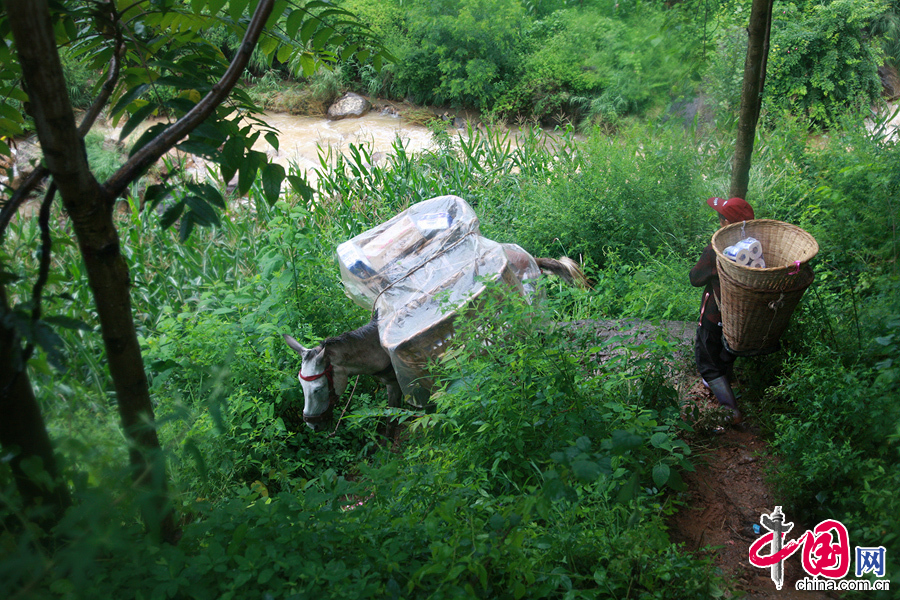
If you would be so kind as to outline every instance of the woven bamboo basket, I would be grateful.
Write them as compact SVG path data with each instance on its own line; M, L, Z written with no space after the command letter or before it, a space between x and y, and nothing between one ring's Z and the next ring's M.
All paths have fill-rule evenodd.
M712 237L712 245L717 255L717 263L719 274L726 273L732 280L751 289L779 291L796 288L797 276L802 269L818 252L818 245L813 236L797 226L775 220L760 219L738 223L734 223L718 230ZM757 269L737 264L726 257L723 252L729 246L733 245L746 237L756 238L762 245L764 259L767 267L763 269Z
M723 335L728 349L738 355L754 355L770 353L778 349L781 336L787 328L792 314L806 290L813 281L813 274L808 262L818 253L818 244L810 234L797 226L774 220L761 219L732 224L718 230L712 237L712 245L716 253L721 295L719 304L722 315ZM735 263L726 257L723 250L747 237L757 238L762 246L766 268L757 269Z
M779 340L788 326L793 312L813 280L813 270L806 264L792 279L793 287L780 290L763 290L751 288L732 279L728 273L720 270L720 308L722 316L723 335L728 348L733 354L745 356L766 354L779 350Z

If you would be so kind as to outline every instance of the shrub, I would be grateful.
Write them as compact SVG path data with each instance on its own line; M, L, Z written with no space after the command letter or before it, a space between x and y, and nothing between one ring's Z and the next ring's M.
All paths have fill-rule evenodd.
M396 50L398 61L392 68L395 74L397 91L404 96L409 95L418 102L433 104L447 103L487 110L491 108L496 97L507 88L518 72L517 61L521 46L521 28L526 18L519 3L505 0L464 0L460 2L413 2L407 13L408 33L402 47Z
M900 435L900 408L896 403L900 382L896 358L900 343L900 322L896 317L884 324L868 361L850 362L823 345L815 346L807 356L792 356L785 368L786 375L773 391L774 396L791 404L775 420L775 446L782 460L776 478L779 487L793 503L796 509L814 518L841 520L848 528L854 544L865 546L886 546L888 556L895 556L900 549L900 539L896 535L900 506L896 494L889 492L900 478L898 455ZM888 577L895 578L900 572L900 563L892 557L887 564Z
M534 24L528 33L529 47L523 61L523 72L508 92L499 98L493 109L499 114L512 116L525 115L546 121L557 114L565 114L588 123L615 122L624 115L643 112L653 105L665 105L672 96L685 92L685 82L692 78L694 62L688 58L692 51L678 28L669 26L670 15L652 5L645 5L635 12L616 9L601 12L595 8L561 10Z
M549 183L531 180L524 190L523 210L516 224L522 236L522 244L537 254L552 252L561 245L572 255L583 254L602 267L606 253L615 252L625 263L638 261L642 252L664 249L683 256L697 246L697 236L708 227L703 225L708 219L702 199L714 194L704 193L706 186L699 174L702 157L682 131L637 127L613 139L596 134L584 148L582 162L574 172L561 163Z
M883 2L876 0L835 0L803 9L793 4L776 7L766 85L766 96L770 105L781 105L796 113L805 115L811 122L821 125L833 124L836 116L848 106L866 107L881 96L881 84L876 70L883 61L880 46L867 36L867 25L884 10Z

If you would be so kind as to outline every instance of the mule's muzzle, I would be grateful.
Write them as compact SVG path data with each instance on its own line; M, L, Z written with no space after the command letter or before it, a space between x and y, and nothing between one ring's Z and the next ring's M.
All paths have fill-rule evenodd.
M303 421L315 432L321 431L328 422L332 421L333 416L334 403L330 397L329 403L325 411L316 415L308 415L303 412Z

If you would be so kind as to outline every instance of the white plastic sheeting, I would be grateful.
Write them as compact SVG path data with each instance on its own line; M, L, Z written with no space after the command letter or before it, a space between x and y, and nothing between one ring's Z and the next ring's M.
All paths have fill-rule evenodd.
M411 396L415 404L423 404L430 393L432 382L427 372L428 361L439 356L452 333L452 319L484 291L486 282L501 280L512 290L529 297L535 292L534 281L541 273L533 257L516 244L499 244L480 235L478 218L472 208L460 197L449 195L432 198L414 205L386 222L339 245L337 251L343 281L347 295L360 306L378 311L378 325L381 344L389 353L405 396Z

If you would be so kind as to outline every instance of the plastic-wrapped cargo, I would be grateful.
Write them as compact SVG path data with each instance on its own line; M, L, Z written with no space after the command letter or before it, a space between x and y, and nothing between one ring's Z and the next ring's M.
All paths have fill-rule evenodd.
M386 222L339 245L337 251L343 281L347 295L360 306L378 311L378 325L381 344L389 353L404 395L412 397L414 403L421 405L429 396L432 384L426 369L429 360L440 355L453 332L452 321L455 316L484 292L487 281L502 281L513 291L528 296L534 293L534 281L541 273L533 258L519 246L512 244L499 244L480 235L478 218L470 206L460 197L449 195L432 198L414 205Z

